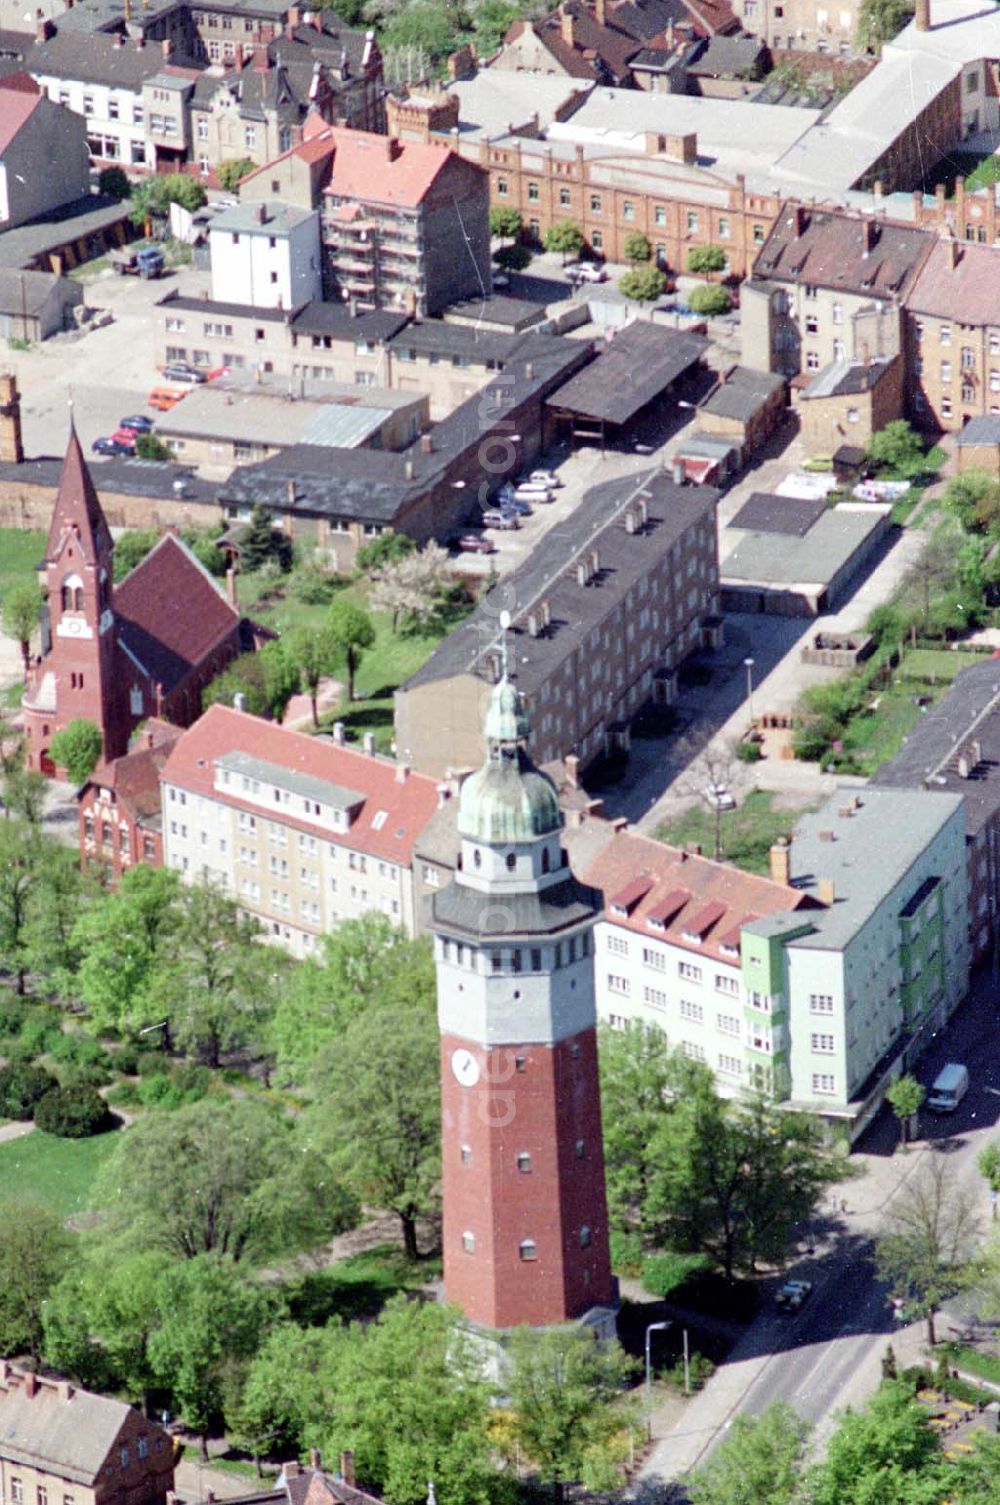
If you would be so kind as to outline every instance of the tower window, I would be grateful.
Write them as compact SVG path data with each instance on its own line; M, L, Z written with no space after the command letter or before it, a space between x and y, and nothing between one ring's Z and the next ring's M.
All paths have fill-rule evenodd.
M571 1058L575 1060L580 1058L581 1052L581 1047L579 1041L572 1041L570 1048L570 1052Z
M514 1059L515 1069L518 1072L525 1072L526 1068L526 1057L522 1055L516 1055Z
M585 1158L585 1141L582 1139L577 1139L575 1147L576 1158L581 1159Z
M591 1243L591 1228L587 1225L583 1225L580 1230L579 1239L580 1247L585 1248L589 1247Z
M544 874L550 873L550 855L547 847L543 849L541 867Z
M531 969L537 972L542 970L542 953L540 948L533 948L531 952Z
M502 956L500 952L493 952L490 959L491 969L492 973L500 973L502 970Z
M462 1145L460 1149L460 1159L462 1164L470 1164L472 1160L472 1149L467 1145Z
M479 848L474 849L473 857L474 867L478 869L482 866L482 855Z
M522 1151L517 1154L517 1167L519 1172L527 1174L531 1172L532 1166L532 1158L530 1153L526 1151Z
M522 954L520 949L514 949L511 954L511 962L513 972L520 973L522 969Z
M506 866L509 871L513 871L516 867L517 860L515 852L508 852L506 855Z
M522 1261L533 1261L537 1259L537 1251L535 1241L531 1239L521 1240L519 1247L519 1256Z
M471 1254L475 1252L475 1239L472 1232L467 1231L462 1234L462 1244L464 1251Z

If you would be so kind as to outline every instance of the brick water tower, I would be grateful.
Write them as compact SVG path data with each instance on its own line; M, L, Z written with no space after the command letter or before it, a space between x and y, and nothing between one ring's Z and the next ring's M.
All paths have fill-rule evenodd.
M486 719L487 762L462 786L457 820L461 847L455 881L435 896L433 908L441 1047L442 1105L444 1294L485 1337L522 1325L543 1327L579 1321L613 1337L617 1299L610 1266L597 1054L593 930L600 907L599 894L575 880L559 838L563 823L554 784L531 763L527 748L529 726L520 695L508 675L504 648L502 678L493 690Z

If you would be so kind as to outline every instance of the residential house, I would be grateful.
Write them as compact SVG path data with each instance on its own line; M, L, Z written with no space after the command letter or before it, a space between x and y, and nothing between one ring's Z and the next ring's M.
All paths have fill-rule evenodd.
M618 86L629 86L633 83L628 61L641 49L641 42L601 20L590 7L578 0L563 0L549 16L539 20L515 20L509 27L500 50L490 63L491 70L563 75Z
M832 454L843 444L865 447L873 434L906 414L907 408L903 353L881 358L847 358L832 362L818 372L797 394L802 437L810 454Z
M11 1505L50 1500L66 1505L165 1505L174 1485L174 1442L163 1427L123 1401L84 1390L63 1379L44 1377L0 1359L0 1497Z
M765 42L773 53L813 53L841 60L849 60L863 54L857 43L859 13L861 8L859 0L824 0L823 5L816 0L786 0L774 6L765 0L733 0L733 8L745 31Z
M5 232L76 200L89 191L89 166L83 122L71 110L40 93L5 87L0 88L0 230Z
M423 315L437 313L450 302L489 292L491 275L487 176L445 144L414 142L357 131L323 128L320 122L302 145L249 175L241 184L241 199L252 201L279 199L307 210L320 209L324 262L324 285L327 297L357 300L361 306L394 308Z
M356 1481L354 1454L348 1450L341 1451L338 1472L332 1475L321 1468L321 1457L317 1449L312 1448L308 1467L294 1461L283 1463L273 1488L262 1488L249 1494L235 1497L231 1505L382 1505L381 1498L359 1488Z
M0 337L25 341L33 344L74 326L72 310L82 304L84 296L83 289L77 281L51 272L0 269Z
M261 923L269 938L298 956L309 955L319 937L341 921L375 910L412 934L417 925L411 871L413 843L439 802L435 781L375 753L372 734L366 734L364 751L345 745L342 725L331 740L295 732L216 703L175 744L161 773L164 863L190 880L216 883Z
M715 521L716 493L709 489L677 487L660 470L592 487L575 511L572 530L554 529L540 540L531 557L503 582L501 602L488 595L395 694L395 737L400 756L433 776L476 765L480 754L483 705L500 673L496 620L501 604L511 617L512 676L532 716L534 757L540 764L575 754L583 767L608 751L628 751L630 719L646 700L672 701L677 695L677 670L685 658L717 635L718 574Z
M905 316L912 416L923 427L958 433L972 417L1000 417L1000 247L960 240L949 234L934 241L906 297Z
M733 440L739 447L741 464L745 465L767 442L784 419L787 397L786 383L779 373L764 372L738 365L719 370L719 383L698 405L698 425L701 432Z
M986 471L994 481L1000 482L1000 416L973 417L956 437L955 448L959 474L971 470Z
M968 896L969 945L973 964L990 960L995 966L1000 932L1000 678L995 661L985 660L958 673L948 693L918 719L895 758L878 769L873 781L876 786L961 796L964 816Z
M741 335L747 360L790 377L802 372L808 379L834 362L890 358L904 352L902 311L934 242L926 230L880 218L812 208L804 204L787 204L754 260L752 278L741 290Z
M77 794L81 867L93 869L116 885L124 873L140 862L155 867L163 866L162 818L160 774L171 749L181 735L181 729L154 717L146 722L126 754L108 764L101 763Z
M209 232L212 267L213 299L258 308L296 309L322 296L322 279L318 213L278 201L260 200L226 209L212 221Z

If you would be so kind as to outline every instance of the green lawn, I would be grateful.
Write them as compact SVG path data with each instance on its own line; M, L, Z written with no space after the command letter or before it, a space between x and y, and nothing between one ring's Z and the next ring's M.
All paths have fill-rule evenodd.
M46 538L43 532L0 528L0 602L9 586L16 582L28 581L35 582L37 567L44 557Z
M111 1132L80 1140L64 1139L35 1130L27 1136L0 1144L0 1195L5 1200L40 1201L64 1219L85 1210L88 1206L91 1190L99 1170L118 1142L116 1132Z
M755 790L746 796L736 811L722 811L720 825L723 858L750 872L767 874L769 866L769 849L779 837L790 835L799 815L816 807L810 805L793 810L773 808L773 792ZM715 814L699 803L690 807L678 820L661 825L656 832L658 838L673 845L698 842L706 856L715 856Z
M380 1245L284 1284L283 1291L291 1317L302 1325L322 1325L334 1319L348 1321L375 1317L392 1296L441 1277L440 1259L422 1259L415 1263L407 1260L401 1250L391 1245Z

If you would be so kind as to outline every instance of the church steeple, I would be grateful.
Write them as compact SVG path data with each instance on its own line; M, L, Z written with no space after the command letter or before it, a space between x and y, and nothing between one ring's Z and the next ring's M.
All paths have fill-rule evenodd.
M111 552L111 537L90 472L85 460L71 413L70 431L47 542L46 559L51 562L58 558L67 535L75 535L82 561L95 565L100 557Z

